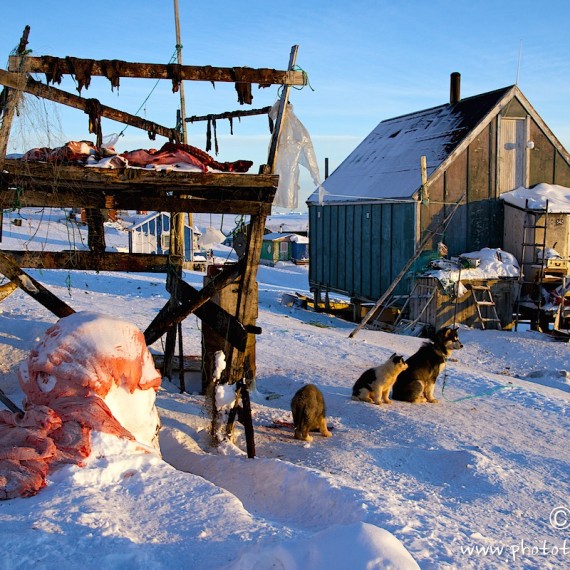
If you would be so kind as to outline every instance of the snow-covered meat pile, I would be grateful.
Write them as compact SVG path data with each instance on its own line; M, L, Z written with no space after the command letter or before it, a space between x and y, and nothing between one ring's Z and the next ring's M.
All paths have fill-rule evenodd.
M61 319L46 331L44 336L19 369L19 381L24 394L24 415L0 410L0 499L34 495L45 486L48 472L62 463L80 464L91 452L91 432L96 431L131 440L136 448L159 453L158 436L160 422L155 405L156 392L162 381L146 345L142 332L132 324L94 313L80 312Z
M166 142L160 149L140 149L119 154L115 153L112 147L103 147L99 150L89 141L71 141L55 149L45 147L32 149L21 155L8 155L7 158L17 158L24 161L35 161L59 163L65 165L74 165L105 168L122 168L131 167L161 170L166 169L173 169L204 172L225 172L246 173L254 163L246 160L239 160L232 162L219 162L207 153L196 147L186 144Z

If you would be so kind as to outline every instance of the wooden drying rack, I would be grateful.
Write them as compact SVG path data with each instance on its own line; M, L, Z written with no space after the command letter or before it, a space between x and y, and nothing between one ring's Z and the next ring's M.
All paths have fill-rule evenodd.
M29 31L26 27L16 54L9 58L9 70L0 70L0 83L6 87L8 95L0 130L0 199L3 205L18 203L19 207L51 207L86 208L90 250L68 252L0 251L0 272L60 318L73 313L73 309L25 272L22 268L110 271L165 272L171 299L148 326L144 334L149 345L166 334L164 362L166 375L170 373L177 332L181 340L181 323L189 314L195 314L224 339L227 347L225 381L240 384L248 456L253 457L255 452L247 383L242 382L253 363L257 312L257 274L265 225L278 186L278 176L274 174L279 137L291 86L307 84L305 73L294 70L298 46L292 47L288 70L178 66L110 60L81 60L77 58L28 57L25 50ZM271 141L267 164L262 166L258 174L195 173L133 169L101 169L5 159L8 137L17 102L22 93L28 93L88 112L95 108L98 115L147 131L152 138L158 135L178 143L178 131L64 91L33 79L29 73L44 73L55 82L61 74L73 74L73 70L89 68L89 75L108 75L109 66L113 69L112 82L121 77L168 79L180 81L236 82L256 83L262 86L283 85ZM199 291L180 279L182 256L177 246L170 256L105 252L103 214L104 209L165 211L175 213L223 213L248 215L250 219L245 252L238 263L225 266ZM211 299L230 284L238 290L235 308L231 313ZM183 363L182 345L179 340L180 359ZM181 363L181 384L183 380L183 367ZM237 111L236 116L249 114Z

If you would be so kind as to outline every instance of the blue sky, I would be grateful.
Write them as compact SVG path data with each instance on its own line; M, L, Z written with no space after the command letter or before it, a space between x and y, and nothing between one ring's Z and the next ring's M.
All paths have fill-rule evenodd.
M547 3L523 1L411 1L354 0L349 3L330 0L291 0L283 4L254 0L248 2L179 0L180 22L184 64L199 65L287 68L291 46L299 45L297 65L308 73L310 86L290 92L295 114L310 133L323 177L325 157L331 172L381 120L446 103L449 96L449 75L456 70L461 73L461 96L466 97L516 83L565 147L570 150L570 4L565 0L552 0ZM6 68L8 54L15 48L26 24L31 26L28 48L35 54L167 63L175 52L174 2L170 0L140 0L136 2L100 0L96 3L28 1L4 3L0 47ZM23 151L38 144L59 144L67 140L93 138L87 132L87 116L80 112L31 99L12 132L9 151ZM174 125L179 98L167 81L122 80L119 90L112 92L108 80L94 77L90 88L82 95L134 114L142 106L139 115L167 126ZM252 173L266 160L269 141L266 116L235 120L233 137L227 121L218 122L219 160L251 159L255 162ZM185 82L187 116L240 109L233 85ZM119 151L160 146L165 140L150 141L145 134L129 126L116 146ZM272 104L278 96L278 88L254 89L253 109ZM205 123L190 126L188 142L205 150ZM302 170L301 204L314 188ZM123 131L123 126L103 120L104 135ZM73 81L66 80L59 87L75 93Z

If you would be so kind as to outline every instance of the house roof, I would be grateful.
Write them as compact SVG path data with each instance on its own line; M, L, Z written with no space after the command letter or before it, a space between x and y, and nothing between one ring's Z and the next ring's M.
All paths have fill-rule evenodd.
M159 217L164 217L170 219L171 216L169 212L153 212L138 222L132 225L129 229L129 231L138 231L145 226L150 222L155 219ZM197 226L194 226L193 231L195 235L201 235L201 232ZM184 220L184 228L190 229L189 224Z
M512 99L515 94L528 103L516 85L504 88L463 99L453 105L448 104L382 121L323 183L325 192L323 198L326 203L384 199L397 200L410 200L421 187L420 156L426 155L428 181L453 154L459 150L478 126L482 128L502 107L501 103ZM318 189L308 198L308 204L320 201Z
M291 237L295 234L287 233L280 233L274 232L272 233L268 233L263 236L263 241L292 241Z

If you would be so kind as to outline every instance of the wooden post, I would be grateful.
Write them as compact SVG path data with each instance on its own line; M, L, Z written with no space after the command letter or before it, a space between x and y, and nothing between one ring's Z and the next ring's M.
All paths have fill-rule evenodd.
M6 103L2 119L2 123L0 127L0 166L3 162L6 155L9 136L14 115L19 101L22 95L22 91L17 88L13 89L6 87ZM21 56L25 53L28 42L28 38L30 30L30 26L26 26L17 49L17 54ZM20 79L25 80L26 75L22 75Z
M185 229L184 222L184 214L181 212L171 212L171 232L170 255L172 262L173 270L177 276L181 276L185 258L185 254L184 233ZM177 332L179 336L179 348L180 356L182 353L182 327L180 322L179 325L170 327L167 333L165 348L163 369L171 379L172 363L173 359ZM182 65L182 55L180 41L180 32L178 6L178 1L174 0L176 41L177 55L178 64ZM180 93L181 109L180 113L182 129L182 142L187 143L185 112L184 87L181 80L179 88ZM177 292L174 290L171 294L171 304L173 308L177 305L176 300ZM193 260L193 251L191 254L191 260ZM176 290L176 283L172 287ZM185 391L184 390L181 384L181 391Z
M256 279L261 251L263 235L267 215L263 213L251 216L245 260L246 258L246 265L240 281L236 312L236 318L245 325L252 324L257 317L257 283ZM249 458L253 458L255 454L254 432L249 403L249 387L255 378L246 378L249 358L255 360L255 338L251 333L248 337L248 346L245 352L231 351L228 360L228 379L230 383L242 382L240 391L243 407L242 422L245 429L247 452ZM228 425L228 432L231 437L232 426Z
M429 200L429 193L427 185L428 178L427 173L427 159L425 155L420 156L421 181L421 193L420 200L423 202Z
M86 221L88 229L88 245L90 250L95 253L100 254L105 252L106 245L105 241L104 220L103 214L100 209L90 208L86 208L85 211Z
M178 4L178 0L174 0L175 24L176 41L177 59L177 64L182 65L182 50L180 28ZM182 139L185 144L187 141L187 133L186 118L185 101L183 80L182 79L179 86L180 100L180 113L182 132Z
M241 279L236 312L236 318L246 325L253 323L257 316L257 300L257 283L256 279L260 256L263 236L267 214L261 213L251 216L246 253L246 267ZM249 348L244 352L231 351L228 360L228 382L234 383L245 380L246 370L248 359L255 358L255 337L249 335L251 342ZM284 84L273 131L267 163L269 171L273 173L275 169L278 149L279 138L285 116L286 107L288 103L290 86ZM245 430L248 457L252 459L255 455L254 433L249 402L248 382L243 381L240 391L243 407L243 422ZM292 70L295 64L299 46L295 45L291 49L288 71ZM233 429L233 423L228 422L227 432L230 437ZM255 380L251 377L249 384Z
M284 85L282 89L282 93L275 122L269 151L268 162L271 172L274 172L277 157L279 138L284 118L285 111L288 101L290 88L288 85ZM291 49L289 65L288 70L291 71L295 64L299 47L298 45L294 45Z
M184 353L183 348L182 329L182 325L181 321L178 325L179 357L179 383L180 393L184 393L186 391L184 369Z

